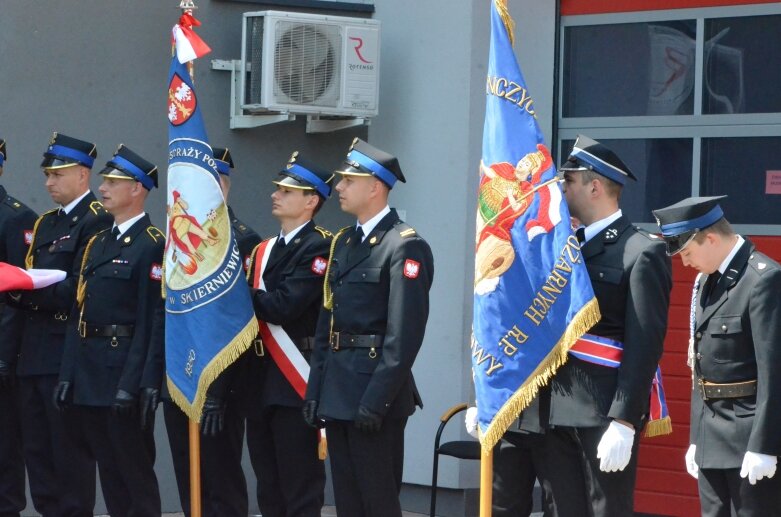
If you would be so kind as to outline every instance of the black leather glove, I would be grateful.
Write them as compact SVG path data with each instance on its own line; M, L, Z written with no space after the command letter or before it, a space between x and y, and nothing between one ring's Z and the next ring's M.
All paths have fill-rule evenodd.
M118 389L111 407L113 414L125 417L131 416L135 413L137 406L137 396L134 395L121 389Z
M0 360L0 390L4 390L9 388L13 386L14 382L14 375L13 368L9 364L4 361Z
M56 409L61 412L65 411L71 404L71 394L70 390L71 386L71 382L67 381L59 381L58 385L57 385L53 394L53 403Z
M381 428L383 417L363 406L359 406L357 415L354 421L355 427L364 432L371 433L377 433Z
M142 388L140 394L139 399L140 419L141 429L147 430L146 429L154 426L154 418L159 402L160 394L160 390L155 388Z
M302 414L305 421L308 425L312 427L317 428L321 427L321 423L317 416L318 407L319 403L315 400L305 400L302 407Z
M225 406L221 399L212 395L207 394L202 413L201 426L201 431L203 435L213 437L222 432L224 424Z

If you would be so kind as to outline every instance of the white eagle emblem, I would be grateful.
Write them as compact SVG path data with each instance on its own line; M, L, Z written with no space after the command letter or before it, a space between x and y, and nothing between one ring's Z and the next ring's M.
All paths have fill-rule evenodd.
M314 259L312 263L311 270L316 274L320 276L324 275L327 267L327 260L319 256Z
M420 263L416 261L411 259L407 259L404 265L404 269L403 273L406 278L414 279L418 277L420 270Z

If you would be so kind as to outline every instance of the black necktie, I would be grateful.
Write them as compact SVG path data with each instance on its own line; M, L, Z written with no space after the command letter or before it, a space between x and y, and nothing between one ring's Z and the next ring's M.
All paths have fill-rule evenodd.
M114 241L118 240L120 233L118 226L114 226L111 232L111 234L113 238Z
M277 247L280 249L284 248L286 245L286 240L282 237L280 236L277 241L276 246Z
M709 275L704 286L703 291L703 295L704 305L708 303L711 296L714 291L716 286L721 278L721 272L717 271Z
M353 238L354 239L353 246L357 246L361 243L364 236L364 234L363 230L361 226L358 226L355 231Z
M575 234L576 238L577 238L579 243L581 244L585 243L585 229L584 227L580 227L576 230Z

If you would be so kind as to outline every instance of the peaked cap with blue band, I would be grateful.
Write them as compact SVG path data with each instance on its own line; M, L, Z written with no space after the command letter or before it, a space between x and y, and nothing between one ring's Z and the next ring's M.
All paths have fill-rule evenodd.
M615 153L599 142L583 135L578 136L568 159L558 170L563 171L576 171L591 170L622 185L629 179L636 180L636 178L628 167Z
M279 172L280 179L273 181L277 185L304 190L315 190L323 199L327 199L331 195L331 184L334 174L305 159L301 158L299 151L294 151L284 169Z
M118 148L113 157L107 162L106 166L99 174L105 177L138 181L148 190L158 187L158 172L157 167L140 156L122 144Z
M728 196L715 196L711 197L690 197L672 205L661 209L652 210L667 246L667 253L671 256L680 252L686 246L696 233L713 225L724 217L723 211L719 204L720 200L724 199Z
M222 148L214 147L212 149L217 168L218 173L226 176L230 176L230 169L234 169L234 164L229 148Z
M82 165L91 169L97 156L97 150L95 144L74 138L60 133L54 132L47 148L43 155L44 158L40 166L44 169L56 169L68 167L75 165Z
M7 157L6 144L6 143L4 139L0 139L0 167L3 167L4 162Z
M372 146L359 138L355 138L341 167L335 171L341 175L376 176L391 189L397 181L406 182L396 157Z

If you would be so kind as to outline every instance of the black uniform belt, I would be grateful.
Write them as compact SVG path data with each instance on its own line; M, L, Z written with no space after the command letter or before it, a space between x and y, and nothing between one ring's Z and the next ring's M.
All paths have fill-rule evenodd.
M381 348L384 340L384 335L357 335L344 332L339 332L333 331L330 335L330 348L335 351L342 349L353 348L363 348L372 349Z
M755 395L757 391L757 380L753 380L734 383L727 383L721 384L717 383L713 383L700 379L698 383L703 400L748 397Z
M305 352L312 351L314 347L314 337L308 336L309 337L291 338L291 340L300 351ZM262 357L266 356L263 341L259 336L253 341L253 345L255 353L258 357Z
M97 337L110 337L114 338L121 337L132 337L133 335L134 325L92 325L85 322L79 322L79 334L82 338Z

